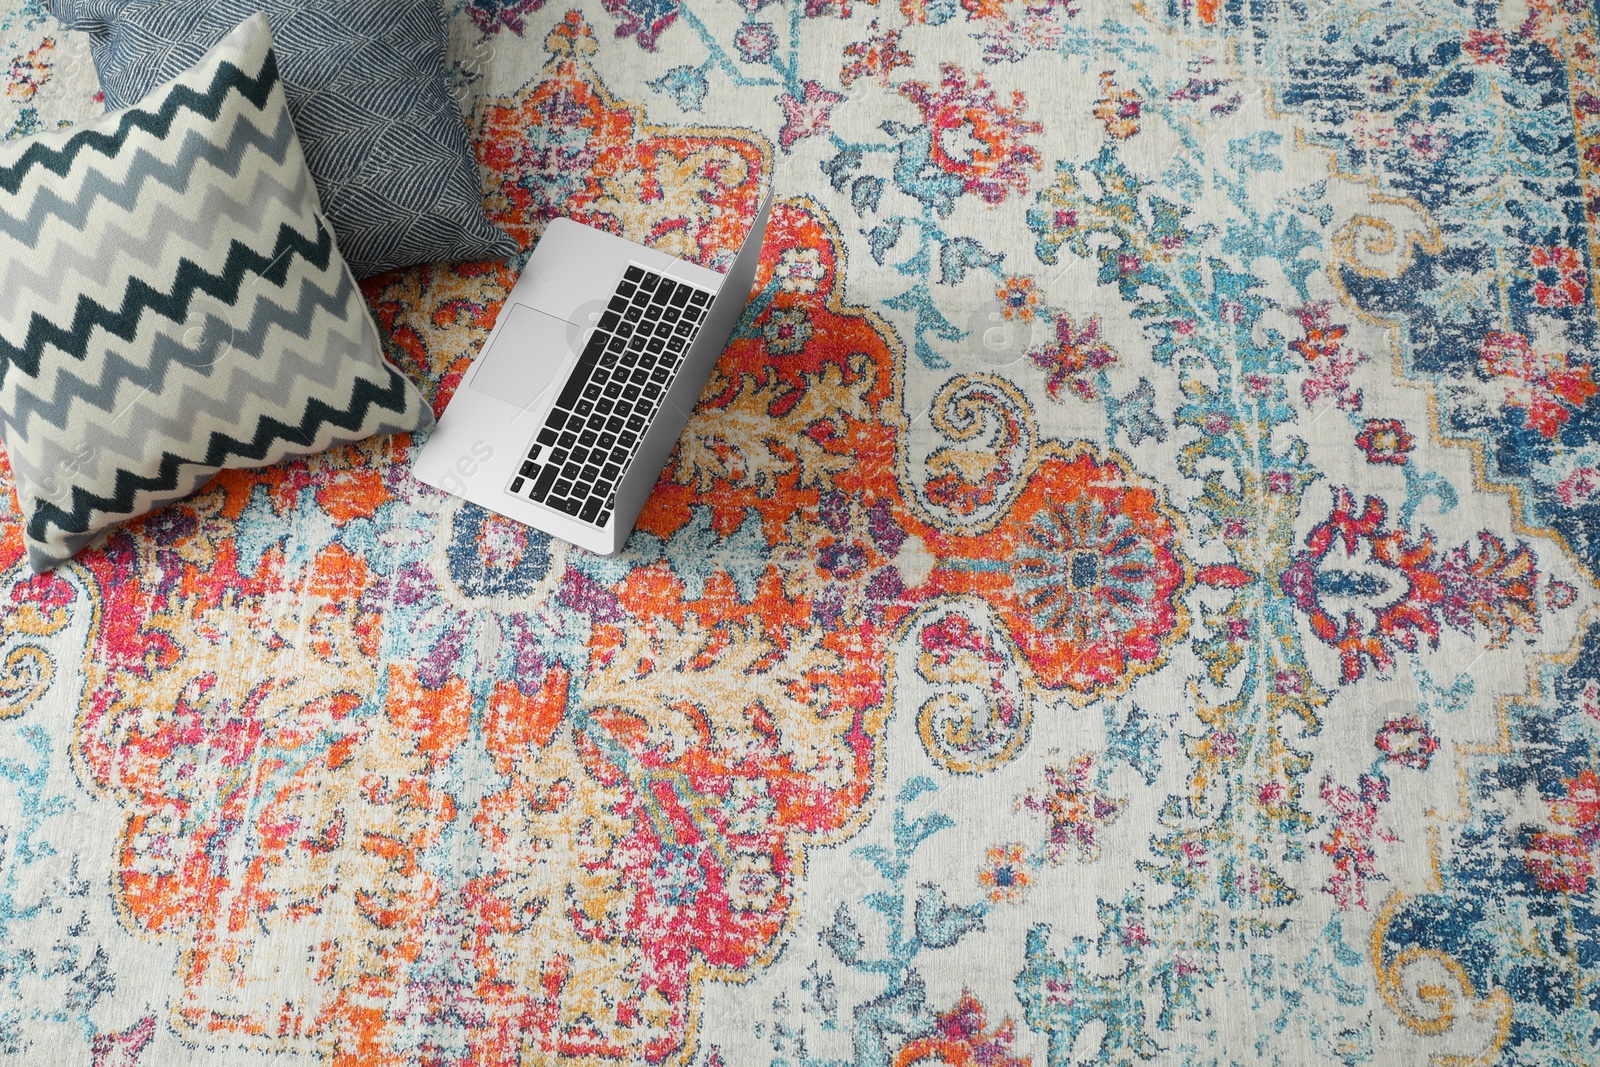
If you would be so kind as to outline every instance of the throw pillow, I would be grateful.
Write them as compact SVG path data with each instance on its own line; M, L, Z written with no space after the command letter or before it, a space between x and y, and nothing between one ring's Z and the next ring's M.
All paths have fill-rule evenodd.
M134 107L72 128L0 144L0 434L13 467L30 561L37 572L67 560L108 526L187 495L223 468L262 466L378 433L426 429L432 413L412 383L385 362L372 316L325 223L285 104L267 22L259 14L248 19L188 71Z
M344 256L359 277L426 261L500 259L516 254L517 245L484 217L478 169L458 106L448 90L444 72L447 26L441 0L53 0L54 13L70 28L87 32L108 110L133 105L157 85L187 69L238 22L258 10L265 13L275 38L290 109L325 210Z

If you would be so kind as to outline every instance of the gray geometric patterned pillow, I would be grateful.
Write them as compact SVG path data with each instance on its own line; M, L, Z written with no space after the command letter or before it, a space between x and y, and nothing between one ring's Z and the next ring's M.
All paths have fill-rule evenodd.
M188 495L223 468L259 467L379 433L423 430L432 425L432 412L410 381L385 363L371 314L325 223L285 102L266 20L258 14L244 22L188 71L133 108L60 131L0 144L0 433L14 470L31 565L40 572L68 559L106 527Z
M487 220L483 212L479 172L458 105L447 88L444 69L447 25L441 0L52 0L53 12L71 29L86 31L108 110L135 104L154 87L184 71L246 16L264 10L275 40L290 109L326 215L331 219L342 254L358 277L428 261L504 259L518 252L515 242Z

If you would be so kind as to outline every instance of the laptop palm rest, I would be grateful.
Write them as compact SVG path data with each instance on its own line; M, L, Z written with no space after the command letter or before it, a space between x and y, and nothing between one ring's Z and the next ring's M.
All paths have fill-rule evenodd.
M547 387L582 334L579 326L519 303L511 305L490 349L481 358L468 384L470 388L522 409L527 408Z

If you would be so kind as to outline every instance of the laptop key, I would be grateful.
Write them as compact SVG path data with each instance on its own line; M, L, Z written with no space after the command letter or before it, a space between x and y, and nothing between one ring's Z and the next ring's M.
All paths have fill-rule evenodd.
M615 435L608 433L601 433L597 441L595 450L596 452L608 450L616 443L616 439Z
M621 443L610 454L611 463L625 470L632 452L632 444L625 445ZM632 437L632 434L625 433L619 437L619 443L624 438Z
M594 525L603 529L607 524L611 515L611 510L603 508L597 515L593 521Z
M586 523L593 523L600 511L603 505L603 501L598 498L590 498L583 506L579 513L579 518Z
M547 461L550 465L560 466L567 462L570 453L564 449L558 448L552 452Z
M514 478L510 486L510 491L514 494L520 494L524 487L524 480L521 476Z
M624 276L625 282L632 283L637 283L644 277L645 273L644 269L636 265L630 265L625 269Z
M558 478L554 483L551 489L552 495L559 497L565 497L570 493L573 485L572 481L566 478Z
M708 301L711 295L706 291L697 289L693 291L689 299L690 304L697 307L703 307Z
M641 290L648 291L653 291L662 280L661 276L653 272L645 271L641 279L629 279L635 280Z
M615 483L621 472L621 465L614 463L610 463L600 470L600 476L606 483Z
M560 472L553 464L543 470L533 488L532 497L538 500L543 500L557 479Z
M580 399L575 406L574 410L576 415L582 418L586 418L592 412L593 408L592 402L586 399Z
M618 434L618 444L620 449L629 450L637 443L638 439L636 433L630 430L625 430ZM613 458L616 454L616 450L613 450Z
M626 420L627 429L637 433L644 429L645 419L637 412Z
M539 468L538 464L531 462L525 462L521 465L520 474L525 477L534 477L537 475Z

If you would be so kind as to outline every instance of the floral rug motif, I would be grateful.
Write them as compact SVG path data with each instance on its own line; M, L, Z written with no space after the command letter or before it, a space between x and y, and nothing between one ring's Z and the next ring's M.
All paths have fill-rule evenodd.
M409 473L420 439L383 437L268 470L223 474L192 499L120 528L51 576L28 572L6 464L0 481L0 1058L32 1065L861 1065L1590 1064L1600 1034L1600 318L1600 23L1586 4L1128 3L1117 0L451 0L450 81L475 136L489 214L527 250L552 218L570 217L721 270L767 188L778 194L752 299L624 554L600 559L420 484ZM391 359L443 410L514 285L521 260L400 270L363 283ZM82 119L101 107L86 49L33 0L0 10L0 131L15 138Z

